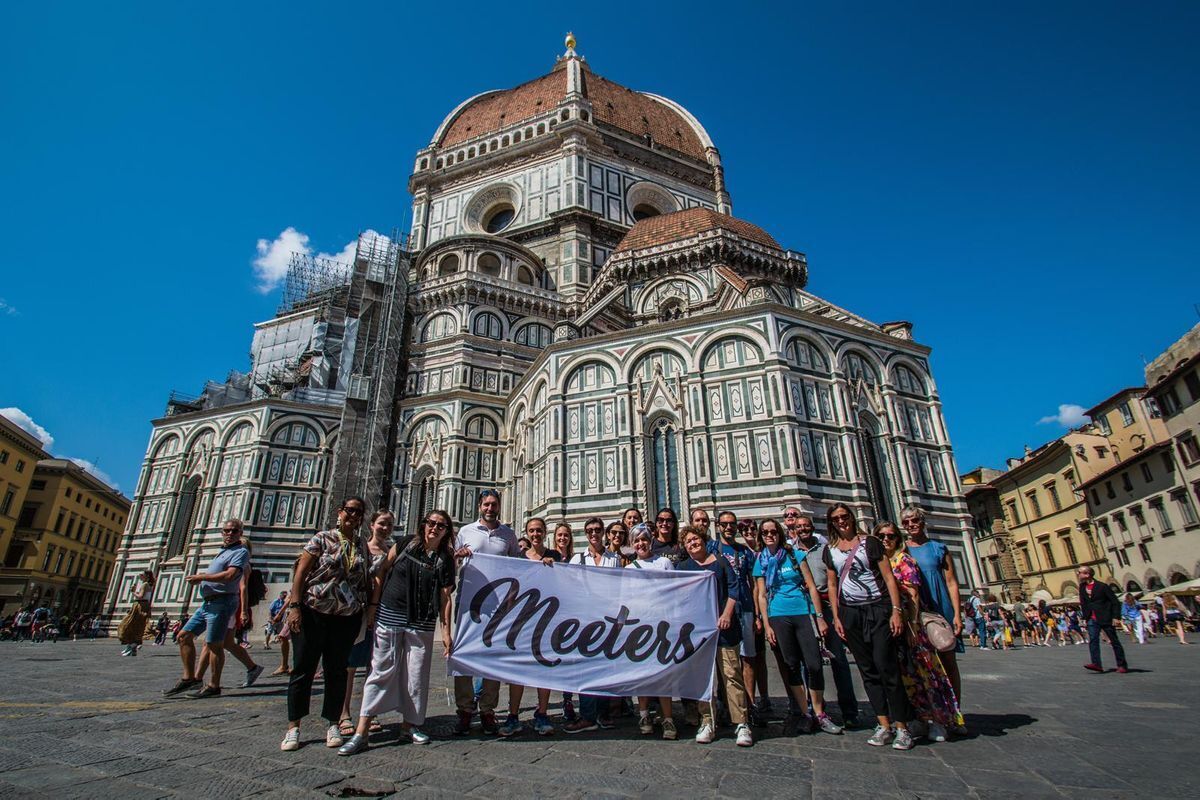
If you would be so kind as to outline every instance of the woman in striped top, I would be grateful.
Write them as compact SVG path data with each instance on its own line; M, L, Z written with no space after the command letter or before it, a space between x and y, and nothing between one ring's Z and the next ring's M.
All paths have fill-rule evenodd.
M367 627L375 626L371 672L364 685L362 705L355 735L338 751L340 755L352 755L367 749L370 718L389 711L397 711L402 715L401 731L415 744L427 744L431 738L418 728L425 721L434 634L440 619L445 655L449 654L451 644L449 612L455 577L452 543L453 523L447 511L435 510L423 521L421 534L408 536L393 545L381 565L367 612Z

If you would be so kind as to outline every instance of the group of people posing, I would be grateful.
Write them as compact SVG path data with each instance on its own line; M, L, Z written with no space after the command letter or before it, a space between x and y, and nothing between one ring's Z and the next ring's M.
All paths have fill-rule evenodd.
M826 509L826 537L816 532L812 516L791 506L777 519L741 520L730 510L717 514L715 538L707 511L695 509L683 526L673 509L662 509L649 521L635 508L608 524L596 517L584 523L585 546L576 550L574 532L563 522L551 532L544 518L526 519L520 535L500 521L501 497L491 489L480 494L477 519L457 527L446 511L430 511L413 534L393 538L394 516L380 510L364 531L365 501L351 496L338 507L336 527L316 534L302 547L290 592L277 617L293 651L287 699L288 723L280 749L299 750L301 721L309 715L313 683L323 667L325 744L348 756L364 751L380 714L399 712L401 737L419 745L430 741L424 727L435 636L440 629L444 655L451 651L451 605L458 567L475 553L610 569L705 570L715 577L718 601L713 610L719 642L712 704L681 698L686 723L694 725L696 742L711 742L726 715L738 745L753 745L752 725L770 713L765 655L771 649L786 683L789 707L784 734L819 731L832 735L863 726L846 651L852 653L876 721L867 744L909 750L916 735L939 741L966 733L959 705L962 690L955 654L962 651L962 620L957 579L945 545L927 537L923 510L906 507L899 525L883 522L868 533L861 529L851 508L839 502ZM211 696L219 678L230 615L236 613L241 576L249 566L238 520L223 525L224 547L205 573L186 577L199 588L203 603L179 634L185 676L168 694L199 687L193 638L203 633L214 682L191 696ZM672 697L639 697L563 696L563 726L549 720L550 689L538 688L531 729L538 734L579 734L613 726L615 717L635 707L640 734L679 738ZM457 675L453 680L457 717L453 733L468 736L477 712L484 735L513 736L526 729L519 716L525 686L509 686L506 718L499 720L500 682ZM357 719L349 717L354 667L369 666ZM825 660L836 687L837 709L830 713L825 701Z

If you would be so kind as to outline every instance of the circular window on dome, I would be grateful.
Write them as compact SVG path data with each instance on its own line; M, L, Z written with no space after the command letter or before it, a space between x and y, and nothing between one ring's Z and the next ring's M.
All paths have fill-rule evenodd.
M661 215L661 210L647 203L641 203L633 208L632 215L635 221L641 221L653 217Z
M675 212L682 209L678 199L666 188L648 181L641 181L634 184L626 191L626 205L629 214L635 222L661 215Z
M516 211L511 205L504 204L493 207L486 212L483 223L484 230L489 233L497 233L503 230L510 225L515 217Z

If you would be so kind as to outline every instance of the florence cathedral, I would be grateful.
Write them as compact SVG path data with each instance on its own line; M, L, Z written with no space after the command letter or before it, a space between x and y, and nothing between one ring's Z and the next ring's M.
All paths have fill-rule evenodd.
M288 583L299 545L331 520L331 509L349 493L395 511L401 533L433 508L446 508L459 523L473 518L480 489L500 489L503 520L519 527L529 515L569 521L580 535L585 518L616 519L624 508L733 510L741 517L776 516L790 503L813 513L821 530L827 502L846 501L868 526L915 502L929 511L929 533L947 544L964 585L979 585L969 520L926 347L914 340L909 322L874 323L808 292L806 256L781 246L769 232L734 216L719 152L697 117L667 97L626 88L595 73L569 38L550 72L511 89L488 91L465 100L450 111L411 165L412 227L406 237L361 236L352 266L295 256L278 316L254 326L250 371L208 383L199 397L172 396L152 431L105 611L123 613L131 580L146 567L159 574L155 605L176 615L199 602L181 578L203 566L221 546L220 523L228 517L244 518L255 564L278 589Z

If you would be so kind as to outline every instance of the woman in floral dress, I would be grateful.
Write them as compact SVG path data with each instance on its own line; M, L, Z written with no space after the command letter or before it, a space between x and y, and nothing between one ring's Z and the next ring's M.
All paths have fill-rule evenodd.
M873 534L881 539L891 564L894 576L901 590L905 636L900 658L901 676L909 699L918 719L928 725L928 738L932 741L946 741L947 731L964 725L957 699L937 650L933 647L920 624L919 617L921 609L921 572L916 562L906 550L904 542L895 525L885 522L876 526Z

